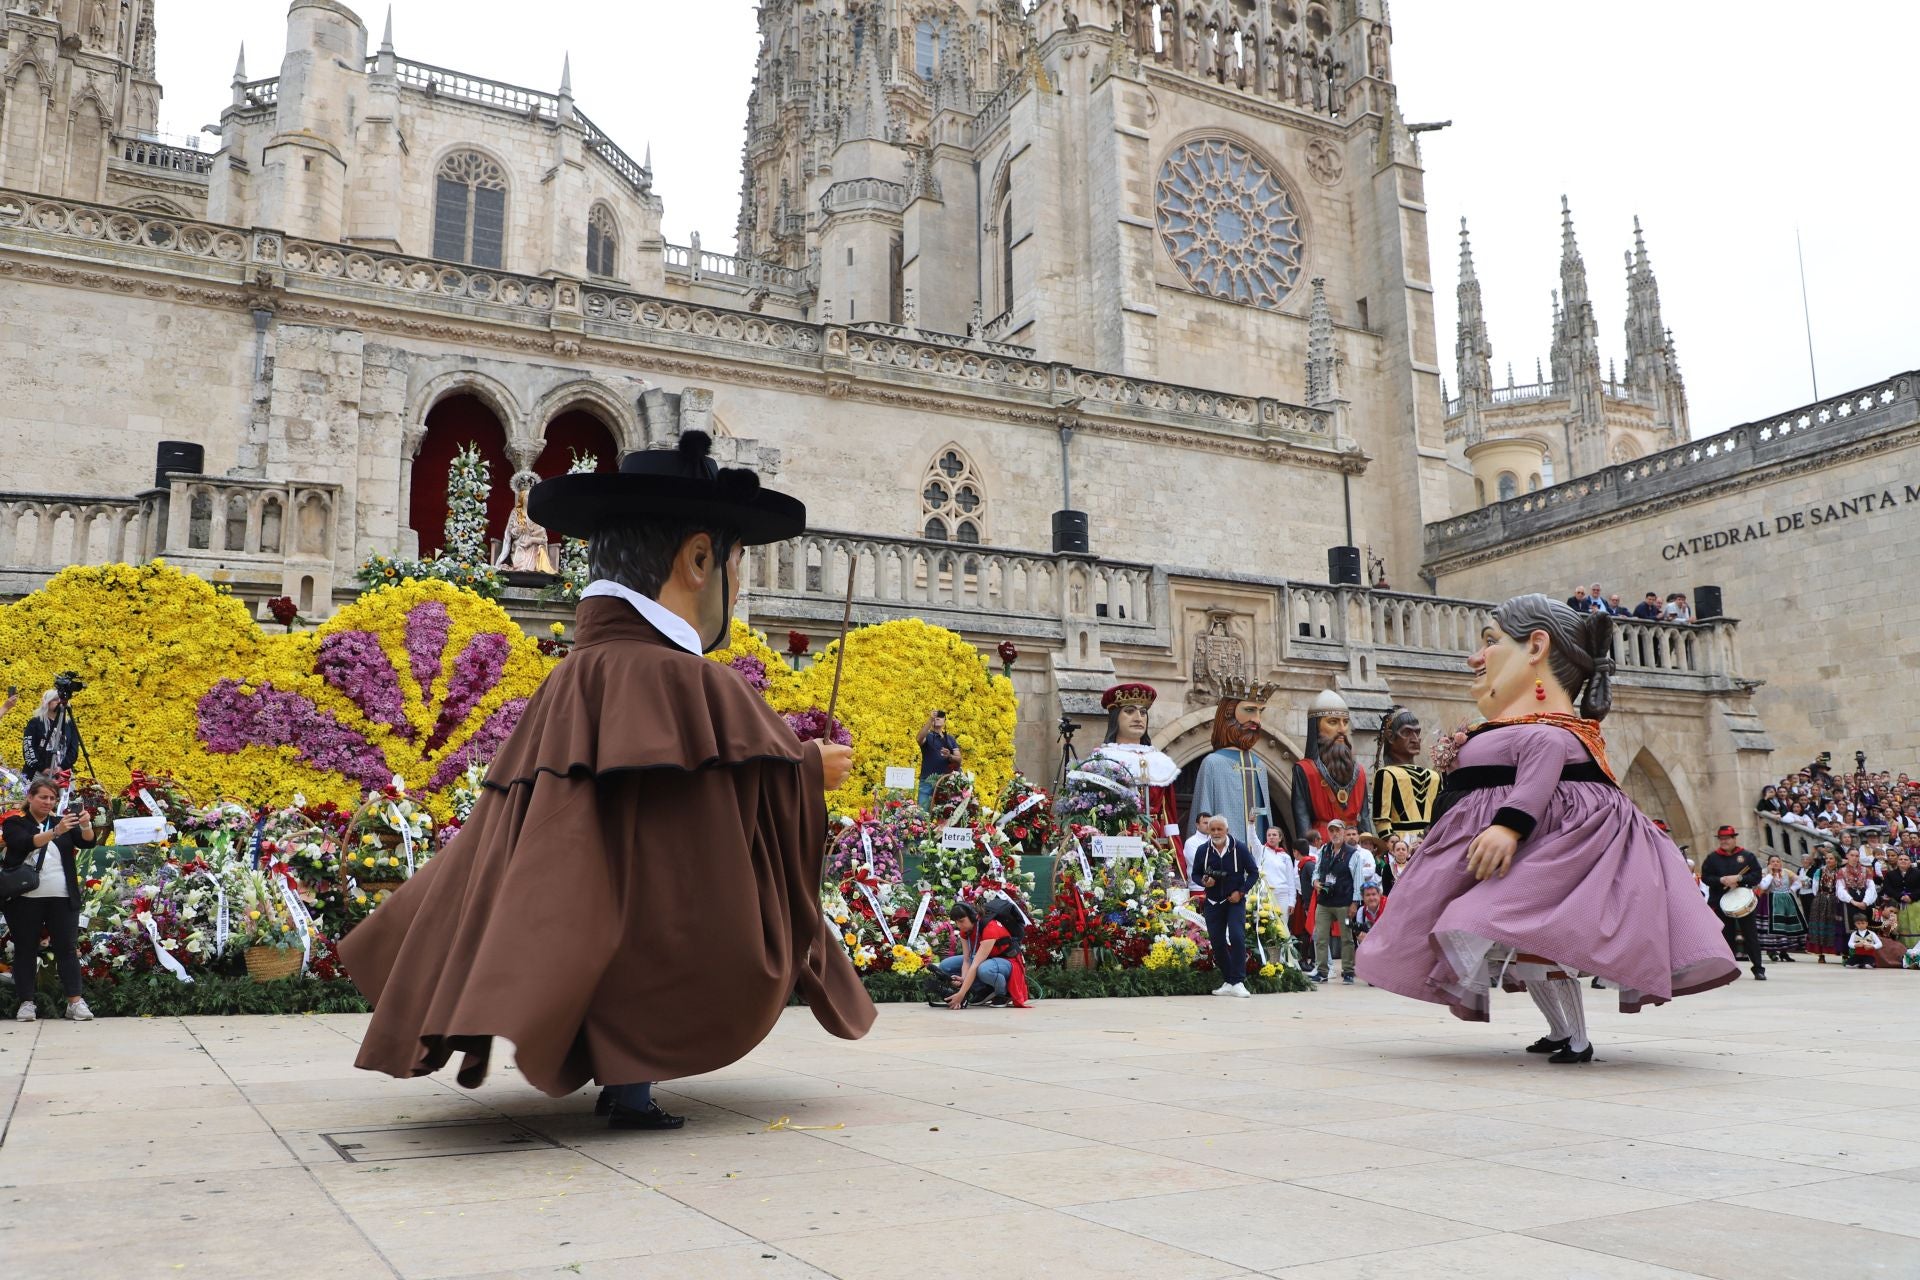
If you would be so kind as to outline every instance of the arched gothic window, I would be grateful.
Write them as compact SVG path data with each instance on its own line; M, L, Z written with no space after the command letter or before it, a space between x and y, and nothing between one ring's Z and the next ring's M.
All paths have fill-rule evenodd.
M616 274L618 237L617 228L612 212L603 202L593 206L588 218L587 237L587 270L591 276L612 276Z
M936 68L936 53L942 42L934 22L930 18L919 22L915 32L914 66L917 73L923 80L933 80Z
M1503 471L1498 474L1497 481L1498 501L1504 501L1514 498L1518 492L1518 480L1513 472Z
M434 223L434 256L497 270L502 266L506 217L506 178L498 163L477 152L461 151L448 156L438 170L435 194Z
M927 540L977 544L984 540L986 505L983 487L970 460L957 447L948 447L940 452L928 470L922 489L922 534Z
M1550 487L1556 483L1552 456L1550 452L1543 454L1541 461L1541 475L1543 487Z
M1001 312L1012 309L1014 296L1013 202L1010 192L1001 208L1000 229L1001 267Z

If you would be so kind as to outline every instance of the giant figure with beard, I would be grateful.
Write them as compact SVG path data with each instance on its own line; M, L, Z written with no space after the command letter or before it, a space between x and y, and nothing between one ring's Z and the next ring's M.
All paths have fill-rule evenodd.
M1253 753L1262 732L1261 716L1272 686L1242 686L1229 689L1218 705L1212 732L1214 751L1201 762L1191 807L1193 812L1209 814L1226 819L1231 835L1251 849L1260 847L1269 828L1284 825L1270 802L1271 788L1266 764Z
M1324 832L1327 823L1338 818L1349 831L1374 832L1374 824L1368 804L1367 773L1355 755L1351 741L1351 714L1342 697L1329 689L1317 695L1309 709L1307 758L1293 765L1291 795L1295 832L1304 853L1315 832Z

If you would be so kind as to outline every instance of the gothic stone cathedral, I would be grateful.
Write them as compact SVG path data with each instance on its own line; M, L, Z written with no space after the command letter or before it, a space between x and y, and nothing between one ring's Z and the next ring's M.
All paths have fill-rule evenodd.
M1021 767L1051 776L1058 716L1083 716L1116 676L1158 685L1153 734L1181 762L1205 753L1210 704L1226 676L1276 681L1269 748L1277 766L1296 752L1312 692L1338 686L1367 726L1393 700L1439 727L1466 718L1463 664L1486 613L1482 603L1436 597L1420 578L1428 523L1686 436L1684 395L1654 293L1623 383L1602 378L1570 221L1553 380L1531 395L1493 386L1484 327L1463 327L1455 404L1442 386L1419 144L1398 102L1384 0L763 0L756 83L748 104L737 254L664 243L655 174L592 121L564 73L555 92L523 88L405 58L339 0L292 0L279 74L258 80L236 66L216 152L156 137L156 0L10 0L0 18L0 427L12 492L0 496L0 592L15 597L63 565L162 554L255 600L284 593L324 616L369 553L430 554L439 544L450 455L476 443L492 465L496 535L512 502L506 478L670 442L692 425L809 500L814 530L751 560L750 607L759 626L829 630L851 572L859 621L911 614L1020 649ZM1635 688L1631 654L1615 746L1642 800L1683 830L1756 781L1765 759L1727 637ZM1328 548L1361 547L1367 579L1329 584ZM529 623L553 616L530 595L507 601ZM1706 758L1726 766L1689 781L1673 766Z

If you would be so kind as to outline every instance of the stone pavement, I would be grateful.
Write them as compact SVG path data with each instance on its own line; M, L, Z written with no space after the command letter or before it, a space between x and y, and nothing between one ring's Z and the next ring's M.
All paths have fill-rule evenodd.
M1490 1028L1360 986L1287 997L1052 1002L1025 1012L887 1007L866 1041L834 1042L796 1009L747 1061L661 1093L690 1123L680 1134L611 1134L585 1114L590 1096L549 1101L505 1069L473 1095L436 1080L397 1082L351 1069L359 1016L137 1020L0 1026L0 1272L19 1278L488 1276L937 1278L999 1276L1346 1278L1728 1277L1920 1276L1920 1094L1911 1087L1920 1037L1920 974L1847 971L1806 961L1632 1018L1589 1006L1600 1062L1556 1068L1519 1050L1542 1029L1524 996L1498 1000Z

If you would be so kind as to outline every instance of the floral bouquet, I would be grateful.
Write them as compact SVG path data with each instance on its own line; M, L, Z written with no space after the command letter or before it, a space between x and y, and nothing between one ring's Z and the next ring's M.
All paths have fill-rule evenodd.
M177 830L183 830L193 811L193 805L182 789L169 774L149 774L137 768L132 770L129 784L114 800L110 807L112 817L160 816ZM161 808L161 812L156 815L148 808L142 792Z
M214 884L220 870L200 861L183 865L163 859L143 859L104 870L102 876L88 879L81 918L83 971L96 978L144 973L160 969L178 973L207 965L217 956L220 890Z
M846 820L836 835L827 860L826 873L832 879L842 879L871 867L874 877L883 884L891 885L900 882L903 872L903 860L906 848L901 831L894 824L875 820L871 813L863 813L859 820Z
M1194 939L1185 936L1161 935L1153 939L1142 961L1142 967L1153 970L1191 969L1200 958L1200 946Z
M929 813L937 826L956 825L961 818L981 816L975 796L975 776L971 771L958 770L939 775L931 792Z
M235 944L243 948L265 947L283 951L302 947L302 928L280 887L286 883L283 870L239 866L230 869L224 879L234 913L233 936Z
M1069 773L1065 790L1055 808L1060 822L1089 827L1104 835L1122 835L1143 822L1143 814L1133 772L1123 763L1096 756L1082 761Z
M1451 731L1437 736L1430 749L1430 758L1434 767L1442 774L1450 773L1456 766L1460 751L1468 739L1470 725L1462 724Z
M408 797L402 780L396 776L388 786L369 791L366 800L354 814L350 829L357 842L352 848L361 865L374 871L383 868L396 874L383 874L373 878L382 881L400 880L410 876L430 856L433 820L425 806ZM376 859L371 865L364 860L369 854Z
M998 807L1001 815L995 825L1005 836L1014 852L1022 856L1040 856L1051 853L1058 837L1051 797L1016 772L999 798Z

